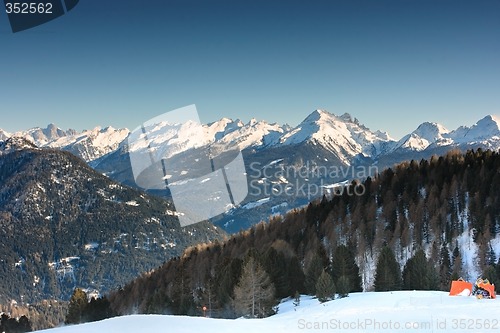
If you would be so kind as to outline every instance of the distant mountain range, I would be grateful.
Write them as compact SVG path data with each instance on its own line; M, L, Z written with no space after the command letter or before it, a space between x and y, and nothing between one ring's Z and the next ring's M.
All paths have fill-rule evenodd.
M224 118L216 122L200 126L205 135L203 140L188 134L195 129L189 126L181 127L177 124L159 123L154 130L176 135L163 135L155 139L150 148L175 161L179 161L190 152L210 146L213 153L239 148L245 159L250 192L243 204L230 210L227 214L214 218L212 222L222 226L228 231L234 232L292 208L305 204L313 198L341 185L344 181L362 177L405 160L427 158L435 154L442 154L452 149L484 148L496 150L500 148L500 120L494 116L486 116L470 127L463 126L451 131L436 123L425 122L399 140L392 139L388 133L371 130L347 113L340 116L321 110L316 110L295 127L270 123L253 119L248 123ZM68 151L84 159L96 170L123 184L135 186L128 154L130 149L145 149L145 147L128 147L127 138L129 130L109 127L80 132L72 130L64 131L51 124L45 129L38 128L11 134L0 130L0 139L19 135L38 146L56 148ZM169 196L167 190L154 193ZM181 169L168 171L181 173ZM292 191L282 193L292 186ZM299 169L306 172L298 174Z
M86 130L79 132L71 129L67 130L63 130L57 127L53 124L49 124L46 128L34 128L24 131L9 133L0 129L0 140L4 140L11 137L22 137L39 147L58 148L72 153L89 162L117 149L120 143L125 140L129 133L128 129L115 129L111 127L102 128L97 127L92 130Z

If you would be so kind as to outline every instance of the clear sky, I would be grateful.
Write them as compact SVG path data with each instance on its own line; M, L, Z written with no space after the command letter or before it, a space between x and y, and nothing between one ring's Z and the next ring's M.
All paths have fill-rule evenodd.
M202 122L214 121L222 117L239 118L246 122L251 118L295 125L315 109L321 108L337 114L349 112L370 128L388 131L395 139L413 130L423 121L436 121L451 129L461 125L471 125L486 114L500 114L500 1L418 0L324 0L135 0L81 0L78 6L62 17L34 29L12 34L4 11L0 11L0 128L13 131L55 123L60 127L80 130L98 125L134 128L143 121L178 107L196 103Z

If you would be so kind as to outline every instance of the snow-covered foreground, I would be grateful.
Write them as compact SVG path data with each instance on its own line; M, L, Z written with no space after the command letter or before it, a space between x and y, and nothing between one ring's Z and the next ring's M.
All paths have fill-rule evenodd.
M94 323L64 327L43 331L47 333L92 333L99 332L114 333L161 332L190 333L210 333L233 332L244 333L328 331L347 332L491 332L500 331L500 300L479 300L474 297L450 296L446 292L427 291L376 292L350 294L349 298L339 299L322 304L308 296L302 296L299 307L294 307L292 299L280 304L278 315L263 319L242 319L232 320L197 317L150 315L137 315L115 318Z

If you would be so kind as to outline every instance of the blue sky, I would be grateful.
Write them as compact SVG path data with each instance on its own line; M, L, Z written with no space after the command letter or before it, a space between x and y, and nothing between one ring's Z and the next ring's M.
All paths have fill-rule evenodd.
M289 1L263 0L147 0L81 0L78 6L64 16L37 28L12 34L4 11L0 12L0 128L11 131L54 123L63 128L89 129L97 125L134 128L143 121L173 109L195 103L203 122L214 121L222 117L239 118L246 122L253 117L281 123L297 124L315 109L321 108L337 114L349 112L370 128L388 131L393 137L398 138L414 129L423 121L436 121L451 129L461 125L471 125L486 114L500 114L500 1L404 0Z

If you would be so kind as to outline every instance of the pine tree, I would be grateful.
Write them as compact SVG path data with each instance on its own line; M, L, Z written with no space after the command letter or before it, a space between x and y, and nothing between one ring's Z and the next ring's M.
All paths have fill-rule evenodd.
M436 271L432 265L427 259L423 250L418 250L413 257L409 259L404 268L403 273L403 289L408 290L436 290L439 286L439 278L437 275Z
M348 276L344 275L340 276L337 282L337 291L341 299L342 298L348 297L350 291L353 290L352 283L352 282Z
M440 290L446 291L449 290L453 271L452 272L450 258L448 249L447 249L446 245L443 244L441 248L440 254L439 269L440 275L439 273L440 279Z
M65 320L65 324L77 324L82 322L82 315L88 303L87 295L81 288L76 288L74 291L69 304L68 313Z
M335 289L335 285L333 280L330 274L329 275L324 269L318 278L315 289L316 291L316 296L321 303L322 303L334 298L336 290Z
M332 270L332 274L335 283L338 289L339 288L338 281L341 276L346 276L350 282L351 289L347 292L357 292L362 291L362 285L361 278L359 272L359 268L355 262L354 254L348 247L344 245L339 245L335 250L333 255Z
M450 280L457 280L462 277L463 273L462 260L459 248L458 247L458 242L453 251L452 256L453 265L452 266L452 274Z
M111 308L109 300L105 296L100 298L92 298L91 300L84 308L81 315L81 322L89 322L98 321L113 317L114 314Z
M231 301L234 296L234 290L242 273L242 269L243 263L241 259L237 258L229 259L231 258L225 258L221 264L217 266L215 279L216 287L216 298L219 304L219 308L227 308L230 304Z
M276 251L272 246L265 254L264 259L264 263L266 272L269 272L269 275L276 289L276 296L279 298L284 298L292 295L292 291L290 285L290 280L288 274L288 269L287 260L284 254L281 252Z
M385 245L382 249L377 262L376 271L375 281L374 283L375 291L387 291L400 290L402 286L401 271L399 265L396 260L393 252L391 248Z
M32 330L31 324L28 318L24 315L20 317L18 321L18 329L17 331L18 333L31 332Z
M482 277L484 279L488 279L490 283L495 285L495 288L497 292L499 290L500 280L498 274L497 276L497 271L495 267L496 266L487 266L483 272Z
M268 315L272 313L272 308L275 298L275 288L266 272L253 256L249 256L244 264L240 280L234 290L235 300L235 307L240 315L246 316L252 318L269 316Z
M323 262L321 258L318 254L314 254L312 258L306 273L305 278L305 286L307 291L309 295L316 295L316 284L319 277L324 269Z

